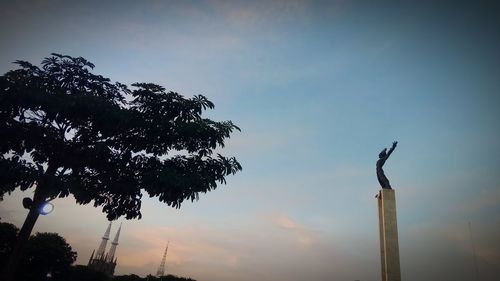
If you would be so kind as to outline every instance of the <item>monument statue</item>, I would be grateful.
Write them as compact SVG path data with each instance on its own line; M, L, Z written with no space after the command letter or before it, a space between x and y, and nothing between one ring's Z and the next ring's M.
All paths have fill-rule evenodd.
M388 189L392 189L389 181L385 175L383 169L382 169L384 164L396 147L398 142L394 141L391 148L390 148L388 152L387 153L387 148L385 148L380 152L379 157L379 158L376 164L376 168L377 178L382 188Z

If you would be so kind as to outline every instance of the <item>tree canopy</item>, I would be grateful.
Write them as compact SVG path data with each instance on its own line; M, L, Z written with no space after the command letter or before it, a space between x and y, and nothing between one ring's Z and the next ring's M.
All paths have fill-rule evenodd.
M12 250L15 243L18 230L18 228L14 225L9 223L1 222L0 223L0 269L5 264Z
M75 265L70 268L67 280L76 281L110 281L113 279L105 274L105 273L97 271L84 265Z
M76 252L72 251L71 247L64 238L55 233L37 233L30 237L20 263L22 270L17 270L15 280L25 281L47 280L47 274L50 274L52 280L66 280L72 263L76 260ZM9 223L0 223L0 265L4 266L16 240L16 235L18 231L17 227Z
M29 270L23 271L24 280L45 280L48 274L50 275L52 280L65 280L71 265L76 260L77 254L72 249L65 239L60 236L56 233L37 233L31 237L24 253L24 259L20 262L26 266L22 268L29 268Z
M166 91L164 87L150 83L134 83L130 89L125 85L92 73L94 65L81 57L53 54L43 60L40 67L25 61L15 61L19 68L0 76L0 156L0 198L18 188L22 190L35 188L35 197L50 199L72 195L80 205L93 202L94 207L100 206L110 220L123 216L128 219L141 217L141 199L143 192L175 208L179 208L184 200L198 200L200 192L207 193L226 181L225 177L242 169L235 157L225 157L215 152L238 127L230 121L215 121L201 117L204 110L213 108L214 104L201 94L187 99L176 92Z

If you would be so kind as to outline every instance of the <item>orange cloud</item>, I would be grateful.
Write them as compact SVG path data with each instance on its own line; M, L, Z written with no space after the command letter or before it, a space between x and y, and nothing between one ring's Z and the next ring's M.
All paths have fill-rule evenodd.
M240 261L240 254L229 246L223 244L225 235L211 229L203 227L149 227L144 229L140 228L130 229L128 235L128 240L122 243L129 245L120 251L120 264L125 267L140 266L147 266L150 264L159 264L168 239L170 241L167 258L166 259L167 265L173 265L174 271L176 267L189 267L188 264L210 261L210 263L214 263L226 266L237 266ZM141 249L136 249L140 246Z
M304 227L300 225L288 216L282 214L275 217L274 221L275 225L288 231L293 234L294 240L300 245L310 247L315 241L311 232Z
M297 229L298 227L298 225L289 217L285 215L281 215L276 218L276 224L280 227L287 229Z

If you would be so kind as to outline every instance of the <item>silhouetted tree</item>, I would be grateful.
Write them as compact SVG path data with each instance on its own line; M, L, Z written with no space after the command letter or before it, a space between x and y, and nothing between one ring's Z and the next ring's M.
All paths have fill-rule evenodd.
M22 280L28 281L41 280L39 281L46 280L49 275L51 280L58 280L62 281L67 280L68 272L72 263L76 260L77 253L72 250L70 245L66 242L64 238L55 233L37 233L30 238L21 260L21 263L26 270L21 270L22 274L17 274L23 276Z
M66 280L77 281L111 281L111 278L106 275L105 273L98 271L95 270L84 265L73 265L69 270L69 275L68 273L69 278Z
M15 280L20 281L38 281L47 280L47 275L49 275L51 280L68 280L70 266L76 259L76 252L73 252L71 246L66 242L64 238L55 233L37 233L30 237L25 250L21 258L20 264L20 268L15 275ZM7 223L0 223L0 264L4 266L7 257L10 253L15 243L18 229L13 224Z
M237 127L231 121L217 122L202 117L202 111L215 105L202 95L186 98L175 92L167 92L159 85L144 83L133 84L133 91L119 83L111 83L110 79L90 73L94 65L83 58L53 54L43 60L40 68L25 61L15 61L21 67L0 76L0 189L0 198L7 192L11 192L17 188L24 190L34 187L34 194L28 215L20 231L18 241L4 273L4 281L10 281L11 270L15 268L24 244L28 238L39 215L39 209L47 200L72 194L78 204L87 204L92 202L95 207L101 206L110 221L124 215L128 219L140 217L142 191L177 209L185 199L197 200L200 192L205 193L216 188L218 183L224 183L227 175L236 173L242 168L235 158L227 158L219 154L214 155L214 149L224 146L224 142Z
M179 277L174 275L170 275L170 274L168 275L159 277L158 280L159 281L196 281L196 280L189 278Z
M147 276L143 278L134 274L129 275L115 276L112 281L196 281L196 280L189 278L180 277L173 275L169 275L158 277L150 275Z
M111 277L108 277L105 273L97 271L86 266L82 265L75 265L70 268L67 281L111 281Z
M14 245L16 241L16 237L19 230L18 229L15 225L9 223L1 222L0 223L0 266L1 266L5 265L8 258L8 257L12 251Z
M146 280L135 274L131 274L129 275L114 276L113 279L115 281L141 281Z

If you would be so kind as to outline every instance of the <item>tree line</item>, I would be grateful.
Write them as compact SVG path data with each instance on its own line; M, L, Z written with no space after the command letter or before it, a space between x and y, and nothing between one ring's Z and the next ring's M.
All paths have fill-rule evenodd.
M19 269L15 273L14 280L19 281L195 281L194 279L181 277L170 275L159 277L150 275L143 277L133 274L110 277L101 272L96 271L83 265L73 265L77 257L77 253L72 248L63 237L56 233L36 233L29 238L26 248L21 258ZM0 265L4 266L11 252L19 230L15 225L8 223L0 222Z

